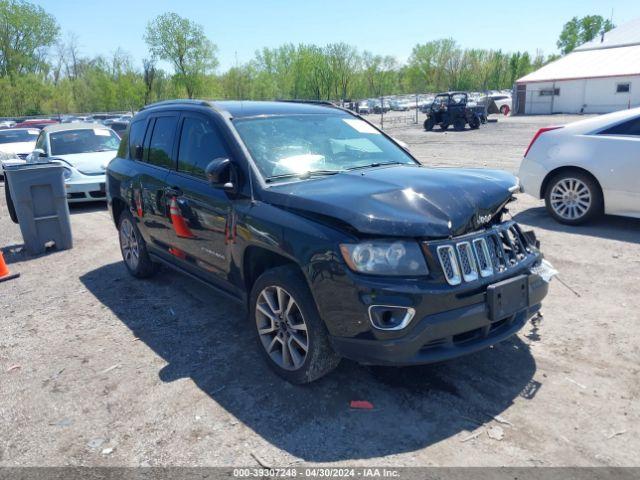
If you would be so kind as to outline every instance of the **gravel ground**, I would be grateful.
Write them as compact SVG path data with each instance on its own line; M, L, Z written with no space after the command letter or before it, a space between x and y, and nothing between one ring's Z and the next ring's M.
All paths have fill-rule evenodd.
M323 464L413 466L638 465L640 410L640 328L640 221L610 217L588 227L566 228L549 220L540 202L523 195L511 210L515 219L536 230L547 257L561 272L543 306L544 318L526 326L519 335L488 350L447 363L413 368L371 368L344 361L333 375L309 386L290 386L271 373L258 355L241 308L191 279L164 270L151 281L131 279L121 262L116 232L105 208L101 204L71 209L75 248L30 259L16 251L22 240L18 228L8 220L3 194L0 190L0 242L12 271L21 273L20 278L0 284L0 466L31 465L258 465ZM496 167L515 172L522 154L537 127L575 120L574 116L503 118L476 131L426 133L416 124L388 129L391 134L409 143L416 156L429 165ZM369 400L376 407L371 411L350 411L349 400Z

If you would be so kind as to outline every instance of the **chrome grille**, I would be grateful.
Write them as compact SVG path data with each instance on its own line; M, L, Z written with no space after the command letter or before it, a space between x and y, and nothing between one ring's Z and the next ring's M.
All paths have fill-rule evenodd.
M525 259L532 253L527 240L516 223L511 221L491 228L476 235L470 235L457 241L453 239L451 243L437 242L436 246L437 256L447 282L451 285L457 285L463 282L473 282L480 277L485 278L504 271L515 266Z
M469 282L478 279L478 274L473 251L469 242L461 242L456 245L461 267L462 275L465 281Z
M478 260L479 274L480 272L481 277L487 277L493 274L493 267L491 259L489 250L485 238L478 238L473 240L473 245L476 256Z
M457 260L456 259L453 247L449 245L437 247L437 253L446 278L448 283L452 285L457 285L461 283L461 278Z

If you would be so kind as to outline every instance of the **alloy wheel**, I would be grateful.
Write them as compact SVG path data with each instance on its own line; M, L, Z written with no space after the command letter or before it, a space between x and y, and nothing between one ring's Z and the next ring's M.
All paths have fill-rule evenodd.
M586 184L580 180L575 178L563 178L554 185L550 194L550 203L553 210L557 215L566 220L577 220L585 216L591 207L592 199L592 193Z
M140 255L139 242L134 227L129 219L125 219L121 222L120 235L120 241L123 258L127 264L132 270L136 270L139 262L139 253Z
M255 317L260 340L267 353L278 366L287 370L297 370L304 364L309 348L309 339L307 326L301 310L293 296L283 288L278 286L271 286L263 289L257 299Z

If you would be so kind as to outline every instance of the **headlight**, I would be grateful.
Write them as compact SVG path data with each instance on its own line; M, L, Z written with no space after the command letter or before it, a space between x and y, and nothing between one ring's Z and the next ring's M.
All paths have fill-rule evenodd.
M400 241L391 242L385 241L368 241L356 244L341 244L340 249L346 263L354 271L370 274L381 275L411 276L428 275L428 269L422 251L417 243Z
M63 167L63 174L64 180L68 180L72 175L72 170L66 167Z

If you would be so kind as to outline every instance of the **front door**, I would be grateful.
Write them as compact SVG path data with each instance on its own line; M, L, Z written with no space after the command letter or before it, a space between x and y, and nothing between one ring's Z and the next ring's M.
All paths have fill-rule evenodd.
M223 287L228 286L227 282L231 259L229 252L233 219L232 203L224 191L213 187L206 179L205 168L214 158L229 158L228 150L213 120L207 116L195 113L187 113L182 116L180 123L177 156L177 169L168 176L167 181L172 228L170 244L173 254L180 259L185 267Z

